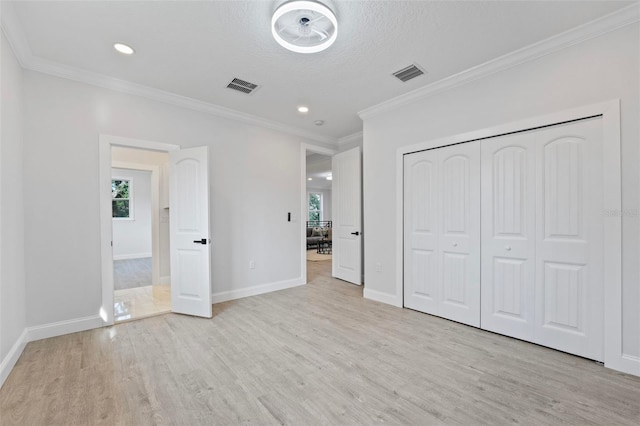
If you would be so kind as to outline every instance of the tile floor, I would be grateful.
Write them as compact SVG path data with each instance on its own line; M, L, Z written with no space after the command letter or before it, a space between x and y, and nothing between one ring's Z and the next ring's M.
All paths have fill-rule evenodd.
M114 291L114 318L116 322L120 322L134 319L138 319L168 312L171 310L171 291L169 285L153 285Z

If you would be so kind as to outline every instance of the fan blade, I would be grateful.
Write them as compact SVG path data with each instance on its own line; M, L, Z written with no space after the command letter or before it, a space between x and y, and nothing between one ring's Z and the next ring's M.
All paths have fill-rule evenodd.
M328 34L326 32L318 30L312 28L311 31L319 35L320 35L322 41L328 37Z
M286 29L293 28L299 28L299 25L296 23L288 25L281 27L278 31L278 33L280 33Z
M310 25L322 19L326 18L326 16L324 15L320 15L320 16L308 22L307 25Z

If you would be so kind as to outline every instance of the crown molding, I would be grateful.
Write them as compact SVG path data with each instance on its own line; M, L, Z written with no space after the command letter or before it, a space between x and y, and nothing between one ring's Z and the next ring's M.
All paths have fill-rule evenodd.
M0 1L0 24L2 28L2 31L14 54L17 60L24 69L27 60L33 56L27 40L17 18L13 4L10 2Z
M353 133L353 134L338 138L337 141L338 146L341 146L357 140L362 140L363 138L363 131L358 131L360 132Z
M382 113L391 111L446 90L454 88L521 64L528 62L599 36L637 22L640 20L640 3L636 2L602 17L548 38L463 71L412 91L357 112L361 119L367 119Z
M161 102L187 109L212 115L301 137L332 146L337 146L338 138L311 132L278 122L199 100L143 85L66 65L33 55L13 7L12 3L2 2L2 8L1 21L2 29L20 65L25 69L112 90Z

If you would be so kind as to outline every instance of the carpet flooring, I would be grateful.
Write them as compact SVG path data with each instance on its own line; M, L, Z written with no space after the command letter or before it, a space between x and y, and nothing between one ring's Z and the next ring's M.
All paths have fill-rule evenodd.
M147 258L116 260L114 262L114 284L115 290L120 290L148 286L152 285L152 257Z

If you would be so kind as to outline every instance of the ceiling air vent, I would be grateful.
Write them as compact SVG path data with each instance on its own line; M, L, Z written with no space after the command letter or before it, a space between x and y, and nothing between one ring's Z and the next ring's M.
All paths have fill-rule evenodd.
M233 79L226 87L231 89L245 93L250 94L258 88L258 85L237 78L233 78Z
M406 82L414 78L424 74L424 72L414 64L411 65L393 73L393 75L403 82Z

